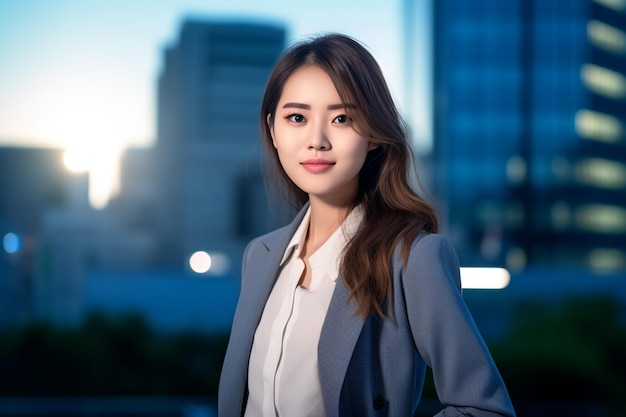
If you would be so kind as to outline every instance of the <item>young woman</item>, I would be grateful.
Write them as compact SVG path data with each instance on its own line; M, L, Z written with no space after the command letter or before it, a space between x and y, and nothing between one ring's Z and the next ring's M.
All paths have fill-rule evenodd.
M220 382L218 405L219 417L260 416L302 417L313 416L412 416L420 398L427 365L432 368L438 396L445 408L437 416L514 416L507 390L462 298L457 256L447 239L439 235L435 212L410 186L411 154L404 127L376 61L362 45L345 35L331 34L295 45L281 57L269 79L262 104L261 115L266 148L287 197L300 209L293 223L250 242L243 257L242 286Z

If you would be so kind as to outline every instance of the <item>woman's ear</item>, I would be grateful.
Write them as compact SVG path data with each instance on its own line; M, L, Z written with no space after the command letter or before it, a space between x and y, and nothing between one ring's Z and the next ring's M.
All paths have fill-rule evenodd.
M268 126L269 131L272 139L273 145L276 149L277 147L274 133L273 118L271 113L268 113L266 118L266 122Z
M377 148L378 148L379 144L371 141L369 141L368 148L368 152Z

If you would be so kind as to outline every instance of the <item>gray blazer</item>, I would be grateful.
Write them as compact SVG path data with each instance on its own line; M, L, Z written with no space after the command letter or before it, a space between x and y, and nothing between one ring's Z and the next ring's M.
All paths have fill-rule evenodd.
M408 264L404 266L398 247L393 257L393 314L385 319L373 316L364 319L357 314L357 308L342 280L338 279L321 333L318 349L319 368L323 399L328 416L374 416L405 417L412 416L421 396L426 367L431 366L438 396L444 408L436 417L465 416L514 416L513 408L503 381L461 296L459 266L456 254L448 240L440 235L421 233L413 242ZM287 245L304 215L303 209L291 224L251 241L244 253L241 290L220 380L218 402L218 417L240 417L247 401L247 381L248 363L255 331L276 278L280 262Z

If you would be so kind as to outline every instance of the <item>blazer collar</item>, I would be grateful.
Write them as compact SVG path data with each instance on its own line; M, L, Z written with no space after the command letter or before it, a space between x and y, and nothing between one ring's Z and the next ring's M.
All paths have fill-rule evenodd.
M323 325L318 346L318 361L323 399L328 416L338 415L339 409L340 396L347 371L354 350L364 324L364 319L358 312L358 307L355 299L349 297L350 293L342 279L337 279L336 284ZM268 271L272 275L259 280L263 282L263 287L259 289L256 298L262 302L256 307L253 334L261 317L265 303L278 276L277 272L282 258L288 244L304 217L309 207L308 202L300 211L290 225L285 228L283 233L270 235L263 242L268 251L267 267L258 270Z
M246 331L251 335L250 340L250 350L254 333L259 322L266 302L277 279L281 261L291 237L295 232L302 220L308 208L308 202L298 213L292 223L275 232L261 237L261 242L268 252L256 251L248 261L247 267L255 270L250 272L255 275L254 279L248 280L247 286L241 290L245 292L245 296L242 292L242 300L247 307L248 315L248 320L245 322L250 326Z
M340 395L350 360L365 321L358 313L356 301L349 298L349 291L341 279L337 279L335 289L323 325L318 346L318 358L322 391L328 416L338 415ZM277 233L272 233L260 239L267 250L267 253L257 252L256 257L248 260L248 267L254 267L256 278L248 281L249 284L239 303L247 306L246 329L242 329L244 334L249 335L246 341L246 350L248 357L252 346L253 336L262 314L266 302L277 278L281 260L289 242L303 218L308 208L308 202L300 211L292 222Z

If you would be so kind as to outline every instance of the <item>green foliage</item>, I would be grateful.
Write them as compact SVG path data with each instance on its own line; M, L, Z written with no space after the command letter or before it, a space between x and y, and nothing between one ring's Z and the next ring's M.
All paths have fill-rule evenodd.
M6 396L211 396L216 395L219 374L228 336L224 334L211 335L195 334L161 335L154 333L140 317L130 316L113 320L94 314L78 329L60 328L47 323L35 323L23 328L10 330L0 334L0 394Z
M228 336L224 334L211 335L191 334L164 335L153 332L140 317L126 317L114 320L93 314L79 329L58 328L48 323L35 323L26 327L0 333L0 394L8 396L216 396L220 370ZM578 298L555 304L528 302L517 305L509 334L502 341L488 343L515 404L557 402L606 404L608 415L619 416L626 415L621 399L626 389L626 329L618 302L610 298ZM423 396L436 398L430 373Z
M577 402L606 404L612 415L626 415L621 399L626 389L626 329L620 319L620 307L616 299L608 298L589 298L566 299L557 305L550 305L533 302L523 303L516 307L515 318L507 339L491 346L492 353L502 373L514 402Z

